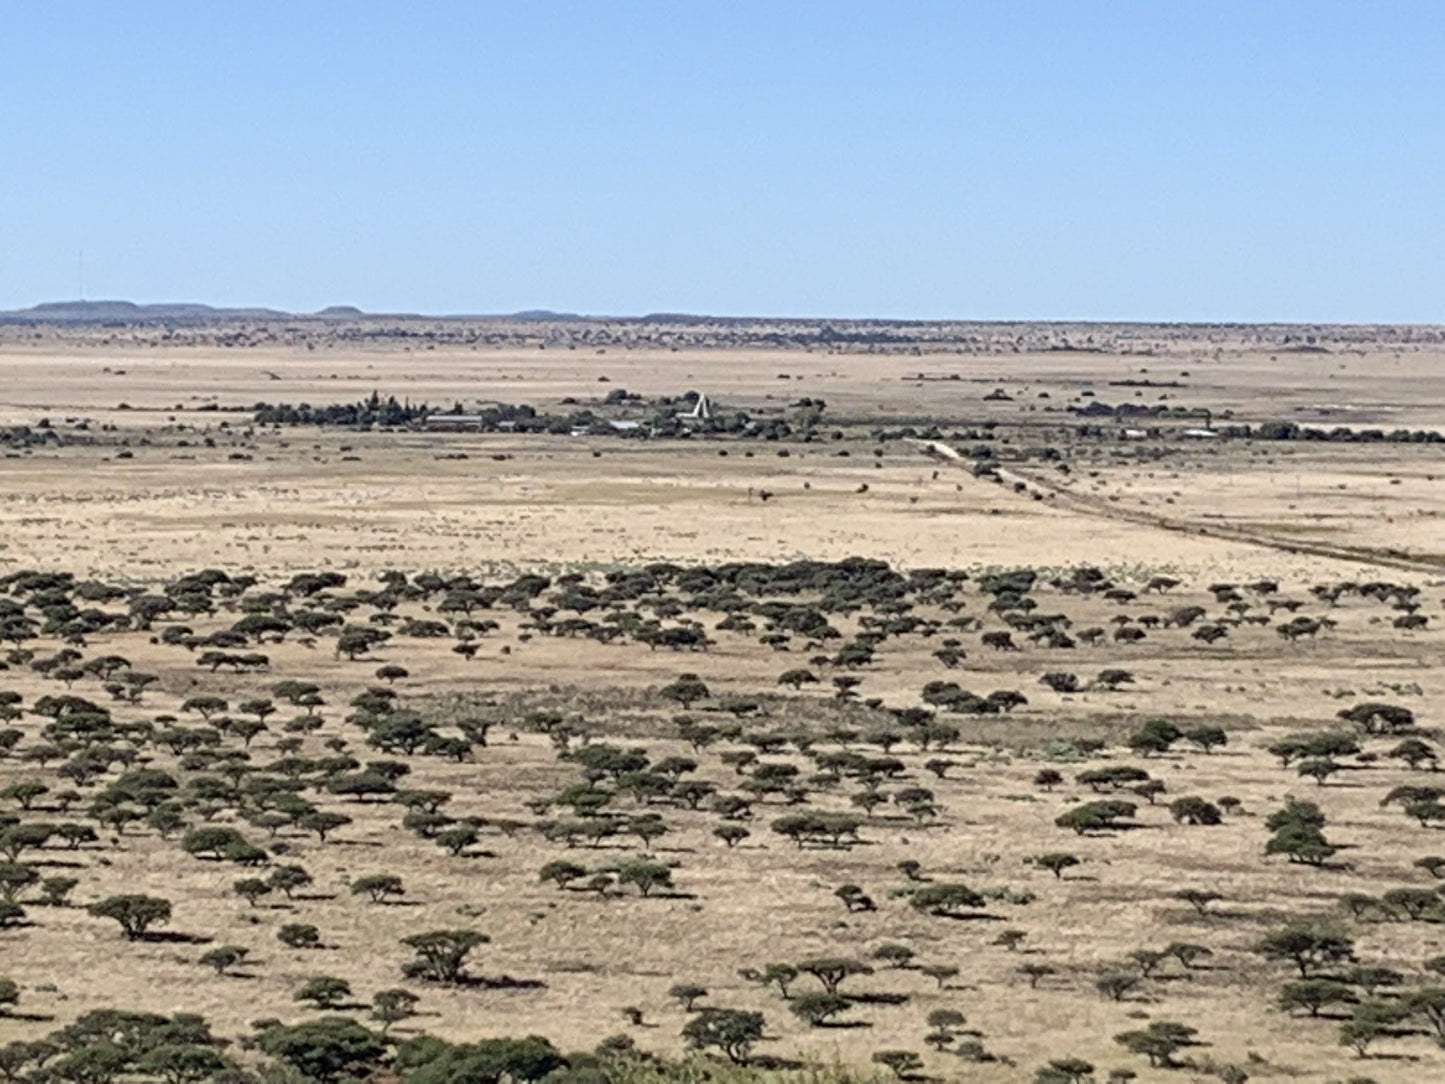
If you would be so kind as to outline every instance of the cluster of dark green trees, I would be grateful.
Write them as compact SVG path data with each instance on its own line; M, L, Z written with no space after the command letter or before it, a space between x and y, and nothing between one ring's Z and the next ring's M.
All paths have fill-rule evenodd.
M1002 715L1028 702L1008 689L978 697L947 681L925 687L922 706L885 709L879 700L858 701L857 687L889 639L981 630L979 617L962 615L969 582L1000 630L1060 651L1076 638L1067 615L1040 613L1036 571L897 570L880 561L850 560L687 567L663 563L596 576L527 574L501 582L434 573L386 572L377 585L353 586L341 572L303 573L274 588L215 570L180 577L153 590L78 580L64 573L22 572L0 577L0 635L13 644L0 665L31 670L56 689L31 701L0 689L0 752L28 770L0 794L13 808L0 811L0 927L45 920L35 908L66 906L79 879L47 875L35 858L53 848L96 849L100 833L152 832L200 860L235 864L234 892L250 904L305 889L311 875L288 855L290 841L310 834L323 843L348 826L347 803L384 804L405 828L459 859L474 855L483 833L529 831L569 849L641 850L585 863L558 858L542 866L541 880L606 899L684 894L675 861L661 853L681 811L708 813L720 847L746 847L764 810L770 833L804 848L850 848L866 833L923 827L948 817L933 789L958 763L947 755L963 731L930 711ZM501 627L484 612L513 611L526 635L580 636L678 649L708 646L712 630L753 636L773 651L819 651L783 675L796 691L832 670L839 722L822 728L774 724L767 697L714 696L705 679L688 672L652 692L687 712L672 723L693 757L598 740L581 721L545 711L519 718L438 715L413 704L395 687L410 671L390 659L374 670L377 682L341 706L314 682L280 679L240 696L192 689L174 713L145 714L158 677L138 672L122 654L86 652L88 636L132 631L194 657L200 670L250 675L269 666L260 644L335 636L337 653L359 660L408 638L450 637L474 647ZM407 785L417 756L463 762L485 754L490 729L502 722L544 733L578 781L532 803L533 821L452 815L452 793ZM1082 837L1128 825L1140 810L1120 792L1154 805L1166 786L1123 754L1147 763L1178 754L1182 742L1206 756L1230 742L1222 728L1146 720L1112 750L1101 741L1073 743L1074 757L1104 761L1075 773L1074 783L1098 795L1056 818ZM1370 763L1369 740L1395 742L1388 755L1415 770L1434 770L1436 751L1408 708L1368 701L1339 712L1357 732L1301 734L1270 745L1271 753L1324 786L1333 773ZM929 879L914 864L887 894L934 918L975 916L994 901L1025 905L1030 894ZM486 937L470 929L420 931L401 939L413 953L402 974L418 983L467 984L466 958ZM1376 1026L1362 1045L1430 1018L1429 999L1419 991L1392 996L1385 982L1320 1005L1352 1005L1352 1043ZM1266 852L1318 867L1336 855L1318 805L1294 801L1267 818ZM709 1006L687 1021L689 1043L742 1061L764 1034L760 1014ZM87 902L90 915L117 923L126 939L143 940L174 918L169 899L123 893ZM1100 992L1119 1001L1171 958L1188 970L1208 949L1182 942L1140 951L1098 979ZM836 986L871 965L845 959L843 972L795 965L825 987L791 998L791 1012L824 1027L854 1004ZM1432 922L1443 917L1437 890L1408 887L1349 904L1359 914ZM1163 1066L1190 1040L1190 1028L1153 1026L1120 1034L1119 1043ZM1124 606L1137 597L1095 569L1077 568L1048 581L1062 595L1095 595ZM1445 821L1445 788L1411 784L1386 796L1423 825ZM1178 825L1219 825L1238 803L1184 794L1167 805ZM1325 585L1322 602L1351 592L1409 612L1418 597L1396 585ZM384 904L407 890L394 874L364 874L351 883L352 895ZM341 980L317 975L297 995L326 1008L350 993ZM198 961L225 976L245 966L246 950L222 944ZM834 893L851 913L875 910L884 895L846 884ZM321 930L299 921L282 927L276 936L294 949L320 945ZM879 1064L902 1076L917 1070L910 1051L880 1051ZM1034 862L1060 879L1080 857L1053 851ZM933 654L950 670L968 656L956 637ZM275 1023L257 1031L258 1048L279 1044L294 1031ZM318 738L331 710L343 711L348 737ZM1129 671L1106 669L1094 685L1107 691L1133 681ZM396 1017L410 993L392 990L375 1018ZM376 1065L417 1068L384 1041ZM1061 772L1044 767L1035 780L1045 792L1066 785ZM958 1036L938 1022L926 1041L941 1051ZM1018 969L1034 985L1055 971L1034 960ZM1213 594L1241 613L1237 586L1219 584ZM939 963L919 970L942 985L958 969ZM788 996L781 964L758 973ZM1056 673L1043 683L1058 693L1079 689ZM146 1074L137 1057L119 1064L116 1075ZM713 630L688 615L698 612L724 614ZM1202 891L1188 901L1203 914L1213 900ZM845 616L860 629L851 639L837 631ZM50 637L67 645L43 654L37 642ZM359 1023L334 1025L354 1039Z

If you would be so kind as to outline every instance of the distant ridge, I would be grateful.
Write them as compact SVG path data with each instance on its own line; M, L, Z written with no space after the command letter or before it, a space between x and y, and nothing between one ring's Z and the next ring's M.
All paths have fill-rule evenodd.
M603 324L664 325L709 329L753 326L810 327L820 342L866 341L890 329L924 329L932 327L1052 328L1262 328L1295 329L1348 328L1412 328L1436 330L1445 324L1397 324L1270 321L1262 322L1212 321L1082 320L1071 319L1037 320L961 318L921 319L917 318L713 315L665 311L636 315L584 314L533 308L511 313L373 313L352 305L332 305L311 313L297 313L263 307L221 307L198 303L164 303L142 304L124 300L69 300L41 303L28 308L0 311L0 325L121 326L161 326L199 328L249 321L346 322L400 322L599 325ZM1292 349L1307 350L1308 346L1293 345Z
M238 320L363 320L390 319L417 320L507 320L528 322L575 321L595 319L577 314L538 309L509 314L470 315L429 315L406 313L371 313L351 305L332 305L313 313L296 313L262 307L219 307L198 303L165 303L143 304L122 300L68 300L42 303L25 309L0 311L0 323L133 325L160 324L203 325Z
M271 319L284 318L291 314L264 308L219 308L197 303L168 303L143 305L121 300L104 300L92 301L72 300L39 304L27 309L0 312L0 322L15 323L118 323L129 324L152 323L206 323L231 319Z

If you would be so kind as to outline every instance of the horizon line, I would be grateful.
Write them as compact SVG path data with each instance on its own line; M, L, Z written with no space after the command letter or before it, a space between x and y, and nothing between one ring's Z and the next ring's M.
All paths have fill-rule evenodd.
M194 318L247 316L298 319L399 319L433 321L501 321L505 320L602 322L733 321L748 322L926 324L1234 327L1440 328L1445 320L1421 320L1181 318L910 316L813 314L791 315L687 311L663 309L632 313L588 313L538 306L509 311L471 312L381 311L348 304L331 304L309 311L279 308L264 304L220 304L196 301L137 301L121 298L76 298L37 302L26 307L0 309L0 321L18 321L83 323L91 321L83 317L59 315L67 310L100 309L112 306L134 309L158 319L184 317L185 311L167 313L163 310L191 310Z

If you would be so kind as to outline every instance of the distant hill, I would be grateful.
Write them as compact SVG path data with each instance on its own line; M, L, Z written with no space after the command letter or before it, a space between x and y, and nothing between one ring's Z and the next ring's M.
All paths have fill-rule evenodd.
M534 309L513 313L505 318L520 321L543 322L550 321L573 321L589 319L579 314L559 312L543 309Z
M226 308L196 303L170 303L142 304L121 300L68 300L38 304L26 309L0 311L0 324L65 324L132 325L165 324L205 325L240 320L364 320L368 319L445 320L506 320L526 322L577 321L590 319L578 314L539 309L500 315L464 315L428 316L417 314L369 313L353 305L332 305L313 313L293 313L261 307Z
M0 322L15 323L125 324L174 323L200 324L238 319L269 319L284 318L291 314L264 308L218 308L198 303L169 303L140 305L129 301L113 300L86 301L75 300L44 303L25 309L0 312Z

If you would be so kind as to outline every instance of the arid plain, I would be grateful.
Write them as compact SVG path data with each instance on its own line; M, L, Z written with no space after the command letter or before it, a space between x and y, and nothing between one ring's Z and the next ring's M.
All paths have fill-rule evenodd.
M288 705L253 739L199 738L212 752L243 751L258 772L286 758L377 757L376 719L353 720L353 703L389 664L397 702L448 736L459 719L484 719L490 738L464 757L409 755L403 788L442 791L450 823L478 829L458 855L403 821L406 804L330 793L303 767L311 801L352 818L325 840L238 801L185 809L174 834L123 821L72 851L52 840L11 860L78 881L70 906L45 906L27 885L24 921L0 930L0 974L20 985L20 1015L0 1018L0 1038L33 1038L99 1006L201 1012L233 1040L259 1019L307 1017L293 992L319 974L349 982L360 1019L374 991L407 985L419 1012L394 1026L451 1039L541 1033L569 1051L626 1033L640 1050L680 1056L688 1013L673 986L705 987L697 1005L762 1011L767 1025L751 1056L870 1066L878 1051L915 1052L912 1077L1027 1082L1052 1060L1075 1058L1150 1080L1432 1081L1445 1077L1445 1058L1418 993L1445 983L1425 962L1445 954L1445 903L1402 910L1386 894L1440 883L1416 861L1445 852L1441 821L1381 803L1394 788L1433 786L1435 758L1396 754L1409 739L1435 750L1445 683L1445 442L1275 438L1242 429L1282 423L1325 430L1445 431L1445 336L1430 329L893 326L887 337L625 324L447 325L433 339L301 322L213 329L0 328L0 514L0 577L32 569L114 587L107 613L208 568L255 584L193 612L84 634L76 661L114 655L155 678L135 701L107 697L94 673L65 682L30 664L66 648L64 634L38 631L0 677L24 708L0 784L45 783L22 820L83 822L97 792L139 763L187 778L209 768L154 737L117 739L129 752L56 809L63 760L26 759L46 719L30 709L49 694L86 696L128 722L171 716L194 729L291 679L320 686L315 723L287 729ZM786 629L766 592L718 608L669 572L640 595L569 611L564 595L662 564L684 569L853 559L968 575L826 610L833 637ZM668 435L257 424L256 404L353 404L375 394L448 412L499 403L633 421L668 413L688 391L773 428ZM265 667L197 666L201 652L161 633L182 622L198 638L232 627L260 591L394 633L353 660L337 649L338 624L253 641ZM709 789L696 805L603 770L593 782L617 831L580 844L566 835L562 796L584 778L577 751L609 744L645 755ZM1347 937L1355 954L1316 969L1339 987L1317 1017L1280 1001L1297 970L1256 951L1272 931L1302 925ZM865 962L831 1017L813 1023L743 971L825 957ZM469 985L407 982L401 937L452 926L485 932ZM442 590L407 593L372 611L386 572L470 577L476 590L539 574L549 582L520 604L486 596L461 618ZM669 891L541 882L542 867L563 860L597 871L639 857L672 865ZM127 891L171 900L170 938L126 940L84 905ZM1319 862L1265 848L1290 797L1318 804L1332 852ZM639 610L706 631L705 651L594 633L602 613ZM181 836L207 824L232 827L271 852L260 869L185 854ZM1318 783L1268 747L1293 736L1345 734ZM807 809L860 818L847 840L790 839L777 822ZM1114 1038L1154 1021L1198 1029L1159 1062ZM234 883L291 862L307 869L308 889L245 900ZM1130 823L1072 830L1055 819L1102 797L1132 802ZM920 903L917 885L969 885L988 902L943 914ZM399 875L405 894L376 905L349 890L359 877ZM1363 1007L1393 1006L1359 1050L1340 1037ZM1164 789L1083 782L1079 774L1124 766ZM295 949L276 940L285 923L314 923L325 947ZM1406 724L1336 716L1364 703L1407 710ZM220 944L248 949L230 975L198 962ZM759 764L791 765L797 786L757 787ZM1174 804L1193 796L1214 807L1221 823L1193 824ZM1133 739L1152 719L1178 728L1163 749ZM306 573L337 573L315 594L282 589ZM1062 614L1038 640L1015 614ZM737 820L710 804L737 792L753 796ZM707 688L683 705L669 693L686 673ZM653 812L667 831L652 841L627 829ZM1037 571L1022 592L998 585L1000 573ZM1062 852L1079 860L1056 875L1035 859ZM949 681L977 696L963 703L927 689ZM1025 702L982 708L977 699L1011 689ZM891 943L913 950L903 967L873 953ZM922 715L956 730L919 741ZM204 696L226 701L203 718L184 706ZM1111 974L1134 979L1116 998L1097 984ZM714 831L735 822L751 833L733 845ZM935 1010L957 1010L966 1022L929 1024ZM858 768L843 752L899 762ZM1183 890L1218 894L1196 911ZM871 909L836 895L859 885ZM1209 950L1150 959L1177 944ZM1396 972L1367 982L1348 967ZM1188 740L1219 727L1224 745ZM790 994L822 989L804 973Z

